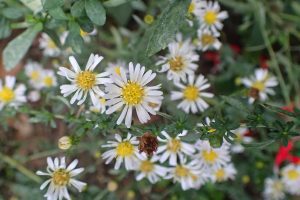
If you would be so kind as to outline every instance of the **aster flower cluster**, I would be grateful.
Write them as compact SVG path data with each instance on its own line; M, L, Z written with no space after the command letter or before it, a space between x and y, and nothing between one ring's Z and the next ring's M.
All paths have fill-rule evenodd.
M268 178L267 177L265 181L264 198L267 200L281 200L286 198L286 194L295 195L300 195L300 168L299 164L297 164L291 163L287 165L280 169L280 171L276 173L274 177Z
M141 179L146 178L153 184L162 179L170 179L174 182L180 183L183 190L192 189L190 188L198 189L207 182L222 182L234 178L237 172L232 163L229 149L230 145L225 142L221 147L217 148L211 147L208 141L199 140L195 143L184 142L182 138L189 133L185 130L175 136L171 136L165 131L161 131L161 136L157 137L159 143L158 147L153 149L153 154L147 156L144 152L139 152L138 146L139 142L137 138L128 133L126 138L124 140L119 134L115 134L115 141L108 141L107 144L102 145L103 148L110 148L102 154L102 158L105 160L105 164L109 164L115 159L114 169L119 170L123 163L126 170L131 170L136 171L136 180L140 181Z

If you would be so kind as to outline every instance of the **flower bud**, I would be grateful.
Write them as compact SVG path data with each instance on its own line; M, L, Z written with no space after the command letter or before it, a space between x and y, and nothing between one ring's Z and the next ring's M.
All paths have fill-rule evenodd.
M107 190L111 192L113 192L117 190L118 186L118 184L114 181L109 181L107 185Z
M68 136L64 136L60 138L58 142L58 147L63 150L65 150L69 149L72 145L72 139Z

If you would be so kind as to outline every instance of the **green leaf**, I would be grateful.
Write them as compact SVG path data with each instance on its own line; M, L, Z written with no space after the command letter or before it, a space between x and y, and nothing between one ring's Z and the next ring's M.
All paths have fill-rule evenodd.
M43 27L42 23L39 23L29 28L18 36L8 44L5 48L3 52L3 62L6 69L7 70L9 70L16 66L20 61L28 50L37 34L41 31Z
M77 17L79 17L83 15L84 13L85 2L82 0L78 0L80 1L77 1L73 4L71 8L71 12L72 16Z
M42 4L41 0L20 0L21 2L35 13L37 13L41 11L43 7L42 8Z
M73 51L79 54L82 52L82 47L84 46L84 42L81 36L80 35L80 25L73 21L70 21L69 24L69 33L66 39L66 44L72 47Z
M101 26L105 24L106 18L106 12L102 5L100 1L96 0L86 0L85 3L85 9L88 16L91 20L94 23Z
M175 0L167 6L159 17L150 28L150 30L146 31L145 39L147 42L146 51L146 56L151 56L167 46L175 37L176 33L181 25L185 22L185 16L187 12L188 6L191 2L188 0L184 1L180 0Z
M54 9L63 5L64 5L64 0L42 0L44 10L49 10Z
M115 7L121 5L125 3L127 3L131 0L107 0L109 1L105 1L103 4L104 6L109 7Z
M62 8L58 7L59 8L49 10L49 14L55 19L60 20L68 20L68 18L65 14Z
M0 21L0 39L2 39L8 37L11 33L10 25L8 20L4 18L1 18Z
M89 33L93 31L94 29L94 25L90 20L88 17L81 17L77 19L78 22L82 30Z
M259 142L255 142L257 143L253 142L248 144L244 144L242 145L248 148L258 148L262 149L269 145L270 145L276 141L274 140L266 140L268 141Z
M8 8L4 8L2 11L3 16L9 19L17 19L22 17L23 15L23 14L22 10L15 7L10 7Z

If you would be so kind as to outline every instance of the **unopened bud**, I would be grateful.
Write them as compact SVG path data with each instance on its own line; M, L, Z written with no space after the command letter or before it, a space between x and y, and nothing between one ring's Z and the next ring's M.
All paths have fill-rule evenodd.
M60 138L58 142L58 147L63 150L65 150L69 149L72 145L72 139L68 136L64 136Z

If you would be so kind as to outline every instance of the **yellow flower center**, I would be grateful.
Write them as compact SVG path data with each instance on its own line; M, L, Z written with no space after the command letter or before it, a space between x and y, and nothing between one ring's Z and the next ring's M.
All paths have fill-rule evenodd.
M142 101L145 94L144 89L140 84L134 82L130 82L130 81L123 87L122 92L122 97L125 102L130 105L136 105L140 103Z
M188 14L192 14L194 12L195 8L196 7L194 2L191 2L188 9Z
M69 183L70 177L69 171L68 173L65 169L58 169L56 172L55 170L52 176L52 180L54 184L54 185L59 186L65 186Z
M95 85L96 81L96 75L93 73L89 71L83 71L78 74L76 78L76 82L78 86L79 87L83 90L88 90L90 89Z
M179 177L185 177L189 175L189 170L183 166L178 165L177 167L176 165L175 171L175 175Z
M47 87L51 87L53 84L53 78L51 76L47 76L45 77L44 77L43 81L46 86Z
M30 75L30 78L33 80L38 80L40 76L40 75L39 71L32 71Z
M145 160L141 162L140 170L143 172L147 173L153 171L154 167L154 164L148 160Z
M0 100L5 103L11 102L15 97L15 94L13 90L7 87L3 87L1 91L0 92Z
M213 164L216 160L218 158L218 154L214 151L212 150L208 151L204 150L202 153L202 155L204 159L207 163Z
M288 179L293 180L295 180L299 178L299 174L297 170L293 169L292 169L288 171L287 174Z
M192 85L188 86L184 89L183 94L186 100L187 99L189 101L194 101L198 98L199 94L198 88Z
M181 148L181 141L177 139L173 139L168 143L167 148L168 150L172 152L178 152Z
M203 46L212 45L215 41L215 37L213 35L207 34L203 34L201 38L201 42Z
M212 25L216 23L217 19L217 13L213 11L206 11L206 13L204 15L204 22L209 25Z
M116 149L117 156L125 157L127 156L131 156L134 152L134 147L129 141L126 141L119 143Z
M149 25L153 23L154 19L155 18L151 15L147 14L144 18L144 22L147 24L149 24Z
M260 91L263 91L265 88L265 83L262 81L257 81L252 84L252 88L254 88Z
M221 168L219 169L215 172L215 174L217 181L221 181L224 180L225 176L225 170Z
M171 70L176 72L181 71L184 67L184 65L182 57L178 56L179 57L176 57L172 59L169 61L170 69Z
M53 49L57 48L57 47L53 40L49 39L49 42L48 40L47 46L49 49Z
M83 31L81 28L80 30L80 36L83 37L90 35L88 34L90 33Z

